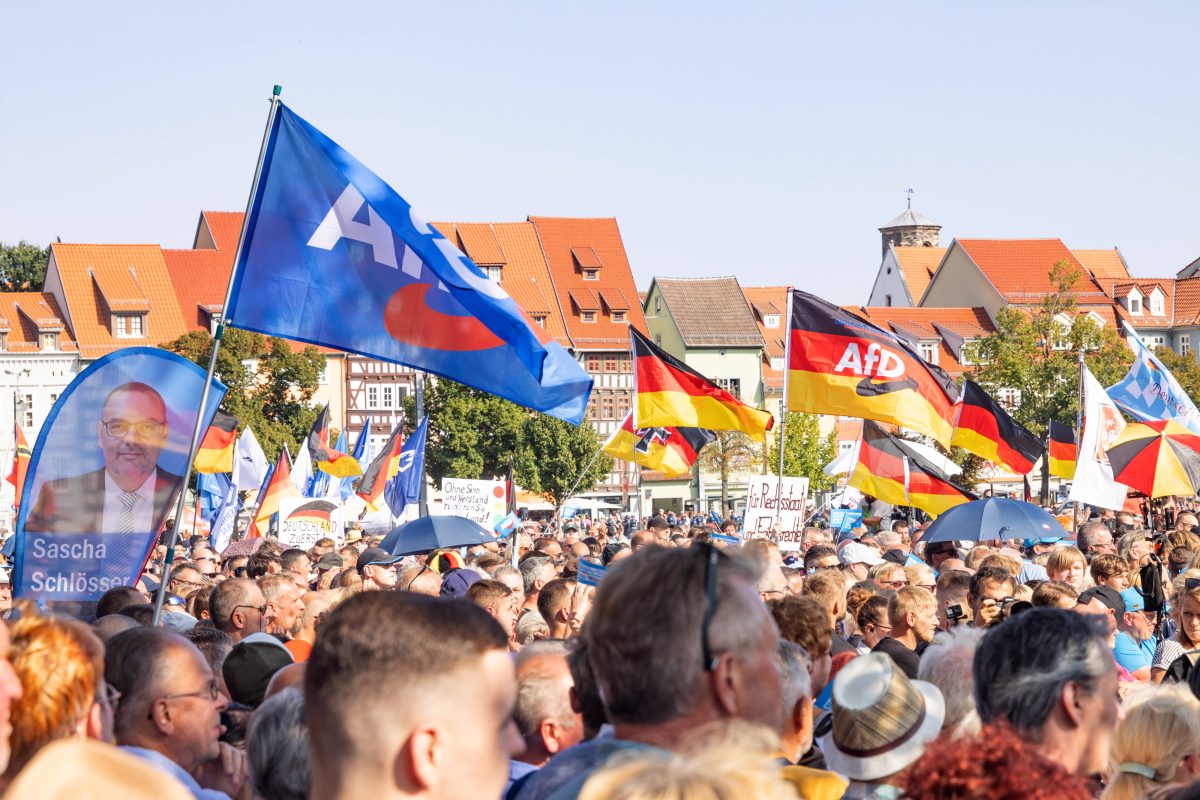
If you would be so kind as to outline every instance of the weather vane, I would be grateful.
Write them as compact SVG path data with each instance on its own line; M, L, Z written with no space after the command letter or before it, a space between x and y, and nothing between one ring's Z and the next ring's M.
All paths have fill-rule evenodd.
M907 196L907 208L911 211L911 199L914 192L913 188L907 188L905 192Z

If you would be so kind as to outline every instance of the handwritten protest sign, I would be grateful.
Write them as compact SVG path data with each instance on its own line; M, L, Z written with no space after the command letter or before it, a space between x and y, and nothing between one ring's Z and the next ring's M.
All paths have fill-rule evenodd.
M796 550L800 549L809 485L807 477L784 477L781 488L777 476L752 476L749 481L743 532L745 538L760 535L770 536L778 541L781 550Z
M442 482L442 514L460 516L471 519L491 531L494 524L507 514L504 483L499 481L444 478Z
M332 538L340 545L343 539L343 532L339 514L340 508L334 503L324 499L302 498L281 498L280 503L279 532L278 538L281 545L308 550L321 538Z

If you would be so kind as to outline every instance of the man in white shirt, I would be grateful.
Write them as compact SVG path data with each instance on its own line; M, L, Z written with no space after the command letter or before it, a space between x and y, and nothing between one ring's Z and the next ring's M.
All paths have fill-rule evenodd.
M166 406L158 392L144 383L130 382L115 388L105 400L97 429L99 446L104 456L105 468L82 475L54 480L44 484L26 522L26 530L57 533L142 533L156 530L165 518L181 478L157 467L159 455L168 438Z

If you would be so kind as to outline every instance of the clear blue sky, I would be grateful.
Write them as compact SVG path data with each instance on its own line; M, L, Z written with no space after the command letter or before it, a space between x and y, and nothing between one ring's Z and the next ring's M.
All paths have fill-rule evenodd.
M1167 276L1198 256L1195 40L1200 7L1185 4L1049 3L594 3L522 2L191 3L5 3L0 68L0 240L136 242L189 246L199 209L242 210L273 83L283 84L285 102L379 173L428 219L515 221L529 215L616 216L640 287L654 275L736 275L746 285L791 283L839 302L865 302L881 254L876 228L904 208L904 189L915 188L914 207L943 225L943 242L962 237L1060 237L1072 248L1120 247L1136 275Z

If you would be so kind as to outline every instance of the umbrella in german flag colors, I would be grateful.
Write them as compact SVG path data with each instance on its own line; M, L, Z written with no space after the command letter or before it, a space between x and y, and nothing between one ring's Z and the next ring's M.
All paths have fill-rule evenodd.
M1200 485L1200 437L1173 420L1132 423L1125 428L1107 451L1115 480L1152 497L1176 495L1195 496Z

